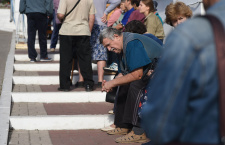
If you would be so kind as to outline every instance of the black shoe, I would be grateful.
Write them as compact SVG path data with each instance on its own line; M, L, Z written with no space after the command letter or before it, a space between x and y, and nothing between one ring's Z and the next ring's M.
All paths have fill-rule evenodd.
M75 85L76 88L83 88L84 86L84 82L77 82Z
M86 84L85 89L87 92L93 91L93 86L89 85L87 85Z
M58 90L59 91L69 92L71 90L69 89L63 89L59 87Z

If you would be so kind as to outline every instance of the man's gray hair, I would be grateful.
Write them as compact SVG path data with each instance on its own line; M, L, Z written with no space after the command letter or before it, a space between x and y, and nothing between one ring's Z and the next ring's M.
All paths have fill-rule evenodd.
M121 36L122 34L122 32L121 31L111 27L106 27L108 28L103 29L100 34L99 39L100 43L102 44L103 43L103 39L107 38L113 40L114 38L114 34L118 34L116 35Z

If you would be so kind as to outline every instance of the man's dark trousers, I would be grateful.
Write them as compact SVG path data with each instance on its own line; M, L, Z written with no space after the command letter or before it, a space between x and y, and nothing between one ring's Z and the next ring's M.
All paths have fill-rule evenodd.
M134 126L132 125L139 126L139 122L137 122L138 118L138 114L137 113L140 100L139 95L140 91L144 88L145 88L148 82L148 80L146 80L144 81L140 79L141 80L137 80L125 85L120 86L118 94L116 103L115 116L114 123L117 127L124 128L131 128Z
M45 58L48 57L47 54L47 38L46 34L47 28L47 15L42 13L27 13L28 29L28 55L30 59L35 59L37 57L37 53L35 49L35 46L36 32L38 29L38 34L40 49L40 56L41 58Z
M92 59L91 55L92 53L90 45L90 36L76 36L60 35L60 88L63 89L69 89L70 87L70 74L72 67L72 61L74 57L74 53L76 55L78 60L81 73L84 79L84 83L85 87L87 85L93 86L94 85L93 76L92 66L91 63Z

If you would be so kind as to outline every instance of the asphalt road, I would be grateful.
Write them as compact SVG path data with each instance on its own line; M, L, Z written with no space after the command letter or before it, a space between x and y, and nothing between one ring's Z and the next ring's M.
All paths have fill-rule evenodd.
M4 77L5 68L6 62L10 48L11 41L12 37L12 32L10 32L0 31L0 95L2 90L2 85Z

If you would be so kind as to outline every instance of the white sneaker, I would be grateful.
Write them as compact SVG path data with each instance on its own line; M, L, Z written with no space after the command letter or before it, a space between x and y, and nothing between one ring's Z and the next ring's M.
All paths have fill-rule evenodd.
M106 132L108 131L113 130L116 128L109 126L105 127L100 130Z
M108 113L109 114L114 114L114 111L113 110L109 110Z
M117 72L118 70L118 64L117 63L113 63L108 67L103 67L104 70L108 71L112 71Z

